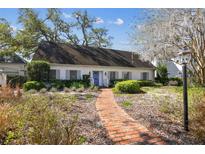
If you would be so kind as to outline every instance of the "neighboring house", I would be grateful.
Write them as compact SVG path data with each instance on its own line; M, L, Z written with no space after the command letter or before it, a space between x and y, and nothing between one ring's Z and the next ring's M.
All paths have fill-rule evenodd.
M92 84L99 86L105 86L105 87L109 86L110 80L118 79L149 80L154 80L154 71L155 67L149 62L140 60L137 55L136 55L131 52L110 49L89 47L79 46L74 46L62 44L56 44L47 42L43 42L39 47L34 55L32 60L45 60L50 62L51 68L50 78L54 79L65 80L71 80L82 79L84 75L90 75L90 79Z
M162 63L166 65L168 73L168 78L177 77L181 78L182 76L182 66L176 63L172 60L158 60L154 59L156 60L152 61L152 63L156 68L158 63ZM155 76L156 78L156 74L155 72Z
M20 76L24 76L25 74L25 66L26 62L19 56L15 54L8 56L0 56L0 85L5 85L7 81L7 76L16 76L16 75Z

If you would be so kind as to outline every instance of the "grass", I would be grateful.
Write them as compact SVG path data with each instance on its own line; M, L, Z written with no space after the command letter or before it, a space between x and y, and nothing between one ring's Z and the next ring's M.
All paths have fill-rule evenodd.
M159 88L153 87L145 87L142 89L148 93L152 93L154 97L153 98L153 102L157 100L161 102L159 107L159 111L165 114L173 120L174 120L182 122L183 116L183 87L167 86ZM203 87L188 87L188 97L189 117L189 122L190 132L194 137L197 140L203 143L205 143L205 123L204 119L205 115L205 88ZM172 99L174 95L178 99ZM167 96L162 94L167 93Z
M128 108L132 106L133 104L133 103L127 100L122 102L122 106Z
M88 94L85 95L85 97L88 101L92 100L93 96L93 95L88 93Z

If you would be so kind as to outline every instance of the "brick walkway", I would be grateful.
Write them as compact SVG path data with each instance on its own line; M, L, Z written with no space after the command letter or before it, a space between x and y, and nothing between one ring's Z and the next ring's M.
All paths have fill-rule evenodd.
M117 104L114 99L114 96L111 89L102 89L101 93L97 99L96 103L96 107L103 124L105 127L107 131L109 136L115 144L165 144L165 142L161 140L161 139L150 132L144 126L140 125L137 121L132 118L122 109Z

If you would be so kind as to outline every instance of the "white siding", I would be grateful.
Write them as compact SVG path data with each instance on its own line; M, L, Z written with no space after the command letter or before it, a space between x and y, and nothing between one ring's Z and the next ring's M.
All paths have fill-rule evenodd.
M67 65L55 64L51 64L51 69L61 70L60 71L60 79L65 80L63 79L67 79L66 70L78 70L78 75L79 79L82 79L84 74L89 74L90 71L91 78L91 82L93 82L92 79L92 72L95 71L100 71L100 82L102 82L104 86L108 86L109 82L108 78L109 72L109 71L113 71L118 72L118 78L121 79L122 77L122 72L131 72L131 79L136 80L140 80L141 78L141 73L144 72L148 72L149 74L149 80L154 80L154 71L153 69L139 68L120 67L100 66L92 66L74 65Z
M6 74L2 73L0 73L0 85L2 86L6 85L7 78Z
M0 64L0 70L2 70L2 71L7 73L5 74L13 75L17 75L24 76L25 75L25 71L26 69L24 64Z

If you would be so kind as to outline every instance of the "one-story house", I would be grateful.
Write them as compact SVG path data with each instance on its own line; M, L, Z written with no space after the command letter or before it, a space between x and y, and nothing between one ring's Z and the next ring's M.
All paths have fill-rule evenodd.
M90 47L80 46L75 46L64 44L59 44L48 42L44 42L39 45L37 50L33 56L33 60L44 60L49 62L51 67L50 78L54 79L65 80L71 80L82 79L84 75L90 75L90 79L92 84L99 86L103 86L108 87L111 80L120 79L145 80L154 80L154 72L155 68L150 62L141 60L138 55L137 55L132 52L101 48Z
M6 85L7 81L7 76L25 76L25 73L26 61L20 57L20 56L16 54L11 54L13 55L5 56L0 56L0 85Z

